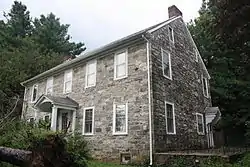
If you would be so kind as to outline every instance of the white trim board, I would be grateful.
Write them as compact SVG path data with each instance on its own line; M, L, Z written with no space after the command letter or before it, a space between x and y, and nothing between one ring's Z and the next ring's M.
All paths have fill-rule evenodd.
M88 107L84 108L83 113L83 124L82 128L83 126L82 133L83 135L88 136L94 135L95 121L95 117L94 119L95 113L94 115L95 111L95 107L94 106L92 107ZM86 110L88 110L91 109L92 111L92 132L90 133L85 133L85 120Z

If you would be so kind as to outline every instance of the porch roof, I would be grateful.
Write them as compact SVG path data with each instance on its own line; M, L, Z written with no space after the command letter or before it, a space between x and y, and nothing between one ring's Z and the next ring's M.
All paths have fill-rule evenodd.
M215 124L219 121L221 117L221 113L218 107L208 107L205 109L206 123L207 124L211 124L209 123L214 124Z
M74 108L76 108L80 105L77 102L72 99L68 97L53 96L51 95L41 95L34 105L36 107L37 107L45 102L49 102L54 105L62 106L66 106Z

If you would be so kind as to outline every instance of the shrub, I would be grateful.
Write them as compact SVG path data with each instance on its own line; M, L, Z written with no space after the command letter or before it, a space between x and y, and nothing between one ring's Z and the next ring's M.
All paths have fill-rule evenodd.
M40 123L33 125L26 122L18 121L13 122L7 122L3 129L2 127L0 130L1 137L0 138L0 146L3 146L13 148L35 151L42 151L44 142L50 137L55 137L57 136L62 139L63 149L65 146L66 153L70 155L70 159L74 162L72 167L86 167L87 161L90 157L89 152L87 148L87 144L82 136L77 134L68 136L64 134L57 133L47 130L47 126L42 126L45 124ZM0 167L9 167L13 166L5 163L0 163Z
M66 147L67 151L71 154L74 160L79 167L82 167L87 166L87 160L90 160L91 158L89 153L89 149L87 147L87 143L84 139L82 135L78 134L73 134L75 135L71 135L67 137L66 138L67 142L67 146Z

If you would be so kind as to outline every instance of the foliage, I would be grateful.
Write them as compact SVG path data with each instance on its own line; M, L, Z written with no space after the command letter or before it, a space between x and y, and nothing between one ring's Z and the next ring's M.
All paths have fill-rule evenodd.
M188 24L189 29L195 41L209 71L211 75L211 91L213 103L214 105L219 106L222 112L223 120L222 126L233 126L244 125L249 121L250 117L249 109L250 105L249 101L250 99L250 61L249 57L250 53L250 19L247 17L250 13L250 9L248 0L239 1L235 0L230 1L226 0L203 0L203 4L200 11L200 16Z
M67 55L74 56L81 54L86 49L83 43L79 43L71 42L71 37L68 33L69 25L60 23L60 19L51 13L47 17L41 14L40 18L31 19L30 13L27 8L22 2L15 1L10 10L10 11L4 14L5 19L0 21L0 74L0 118L7 114L13 108L13 102L16 97L23 97L24 89L19 83L53 67L63 62L63 56ZM16 107L21 111L21 104Z
M67 148L66 148L69 153L73 156L74 160L77 164L77 166L81 167L86 166L87 166L87 160L91 159L88 148L87 147L87 143L84 139L82 135L78 134L76 134L68 136L66 140L67 140Z
M33 125L25 122L16 121L10 122L6 122L6 126L0 129L1 138L0 139L0 146L2 146L14 148L27 150L31 150L37 153L42 153L43 157L48 158L53 156L57 157L61 155L55 155L51 154L51 150L49 151L50 153L46 153L46 148L47 150L52 149L61 150L64 156L69 155L70 159L73 162L72 167L83 167L87 166L87 162L90 158L89 151L87 147L87 143L81 135L77 134L71 135L66 137L65 134L57 133L41 128L41 122L37 124ZM57 145L50 146L47 148L48 144L53 143L54 139L60 143L56 142ZM0 163L0 166L7 167L11 165L3 165L6 163ZM52 163L51 161L46 163ZM39 161L40 159L36 160Z
M93 161L89 161L88 163L88 167L133 167L131 166L127 166L129 165L124 166L126 165L121 165L112 163L108 163Z
M42 53L46 53L52 51L65 55L78 55L86 49L83 43L79 43L77 44L73 42L69 42L69 41L71 37L67 34L69 26L68 24L65 25L60 23L60 19L56 17L53 13L51 13L46 17L42 14L39 19L37 17L34 21L34 26L33 37L34 41L40 45Z

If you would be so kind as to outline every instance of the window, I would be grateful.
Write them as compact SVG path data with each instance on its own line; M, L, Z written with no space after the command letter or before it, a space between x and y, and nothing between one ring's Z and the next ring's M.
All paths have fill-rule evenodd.
M34 86L33 84L32 93L31 102L35 102L37 99L38 90L38 86L36 83Z
M64 93L70 93L72 90L72 70L67 70L66 72L65 70L64 79Z
M32 118L29 118L28 121L31 126L34 126L35 122L35 120L32 116Z
M114 60L114 77L115 81L117 79L121 79L127 77L127 72L128 74L127 69L128 71L127 66L128 66L127 55L127 51L123 51L125 52L121 52L115 55Z
M91 108L86 108L84 109L83 120L84 120L83 127L83 134L86 135L93 135L94 133L94 107L89 107Z
M174 33L173 28L169 27L169 40L174 43Z
M196 55L195 59L197 63L198 61L199 54L198 50L195 50L195 57Z
M165 102L165 110L166 124L166 128L167 134L176 134L175 120L174 105L173 103Z
M50 122L50 115L45 115L44 118L45 123L46 122Z
M197 130L198 134L202 134L203 136L204 132L204 119L202 114L198 113L196 113L196 118L197 126Z
M113 134L116 135L127 134L128 130L128 110L127 103L125 104L120 104L118 105L114 104L113 121Z
M53 77L51 77L47 79L46 90L46 94L52 95L53 91Z
M131 154L129 153L122 153L120 154L121 156L121 162L119 163L124 164L129 164L131 161Z
M172 79L172 75L171 62L171 58L170 53L169 53L166 51L162 49L162 64L163 74L166 78L171 79Z
M202 79L203 91L204 96L207 97L209 96L208 87L208 83L207 78L206 78L202 76Z
M86 80L85 84L85 88L93 86L95 86L96 82L96 60L94 60L92 61L88 63L87 62L86 69L86 76L85 80Z

